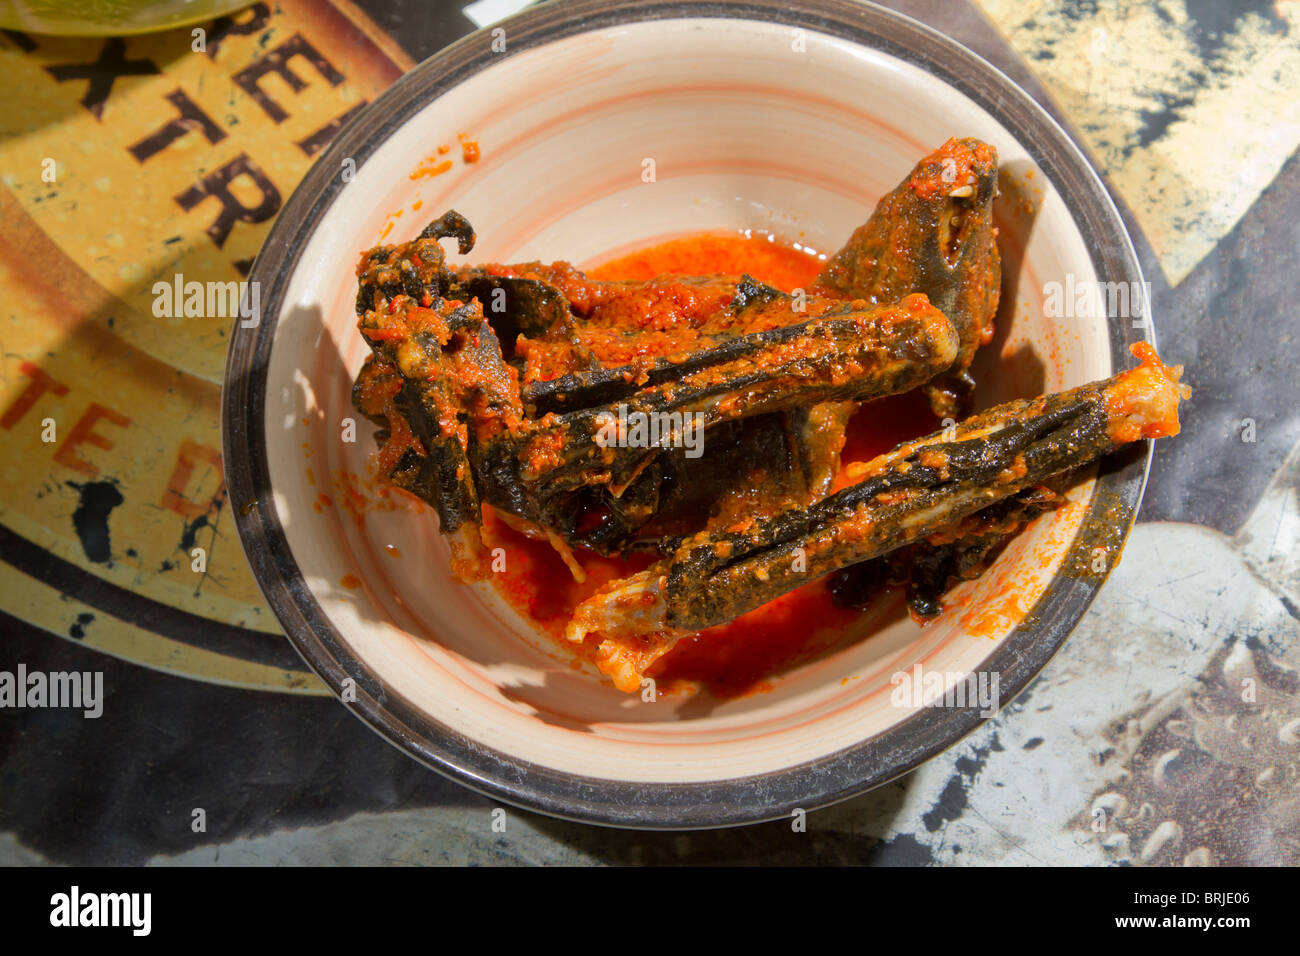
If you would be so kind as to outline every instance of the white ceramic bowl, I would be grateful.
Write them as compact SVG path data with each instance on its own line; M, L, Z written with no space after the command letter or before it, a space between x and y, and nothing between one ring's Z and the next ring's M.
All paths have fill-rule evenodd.
M607 824L653 827L715 826L768 819L836 801L888 780L945 748L983 720L978 708L896 706L890 677L919 663L929 672L997 674L1002 703L1021 689L1062 643L1104 577L1091 569L1095 545L1113 562L1137 508L1149 456L1145 448L1074 488L1073 502L1017 538L982 579L961 585L942 620L923 629L897 617L885 626L864 617L862 640L775 679L771 691L731 700L684 696L647 703L618 693L591 671L573 668L489 589L454 584L433 513L417 506L368 510L363 526L340 507L315 507L341 473L368 474L372 428L350 408L349 386L367 351L354 326L355 262L393 223L385 242L406 240L448 207L468 216L480 237L471 261L592 260L656 239L693 231L764 230L832 252L920 157L953 135L979 137L997 146L1004 173L997 213L1006 276L998 339L981 357L982 404L1101 379L1128 362L1126 347L1139 335L1130 324L1044 318L1044 283L1142 280L1116 210L1083 158L1047 115L999 73L958 45L895 13L850 2L552 4L505 22L499 35L476 33L421 64L357 117L335 140L282 211L252 272L262 296L263 321L232 339L225 394L225 472L249 562L291 641L355 712L396 745L469 786L547 813ZM478 140L482 158L434 177L410 177L424 158L463 132ZM346 418L358 421L356 443L340 440ZM655 182L643 182L644 160L654 159Z

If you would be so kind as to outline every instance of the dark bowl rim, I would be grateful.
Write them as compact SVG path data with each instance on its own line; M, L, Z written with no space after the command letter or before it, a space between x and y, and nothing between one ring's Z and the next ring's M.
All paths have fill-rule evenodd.
M389 742L450 779L506 803L572 821L628 828L683 830L752 824L830 805L891 781L955 744L987 719L974 709L925 708L874 737L812 761L753 776L695 783L652 783L619 781L569 774L481 746L437 721L383 684L336 632L303 579L272 503L265 428L267 369L286 284L314 230L344 185L337 173L345 156L361 165L395 128L458 82L498 61L481 29L419 64L355 116L324 151L280 212L249 274L264 294L261 322L255 327L233 329L222 396L223 452L226 482L240 539L255 578L290 641L309 667L341 698L345 678L354 680L355 701L344 705ZM627 0L576 0L537 7L503 21L510 53L531 49L580 33L647 20L694 18L759 20L816 31L889 54L919 67L970 97L996 118L1018 139L1067 204L1101 281L1144 281L1138 259L1115 205L1088 161L1052 117L1005 75L960 44L895 11L853 0L697 0L661 3ZM1058 573L1027 616L979 668L999 674L1000 706L1004 706L1031 681L1069 636L1098 591L1105 576L1064 576ZM1099 475L1091 503L1064 561L1082 561L1091 542L1088 529L1122 527L1121 545L1136 517L1152 455L1149 441L1123 465ZM1155 338L1149 321L1139 336L1129 322L1108 322L1112 369L1130 365L1129 345Z

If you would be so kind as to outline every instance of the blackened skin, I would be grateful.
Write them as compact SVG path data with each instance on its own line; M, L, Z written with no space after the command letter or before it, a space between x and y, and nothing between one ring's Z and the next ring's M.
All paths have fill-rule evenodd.
M697 630L732 619L818 575L831 572L927 537L995 502L1111 451L1103 381L1056 395L998 406L958 426L958 441L942 441L942 432L903 447L914 449L885 470L803 509L794 509L769 518L747 531L697 536L677 551L665 576L666 623L677 630ZM998 422L1004 426L991 435L982 433ZM961 438L974 431L979 437Z
M949 372L926 388L936 417L964 418L969 412L974 383L967 372L976 350L989 339L1000 295L1001 267L994 232L992 206L997 190L997 153L991 146L974 139L953 139L920 161L902 182L881 200L869 220L852 234L848 242L828 262L811 291L881 303L898 301L908 294L922 293L957 326L961 342L958 358Z
M1064 499L1046 485L1039 485L975 513L915 544L839 570L828 578L828 589L835 603L841 606L865 609L887 585L905 585L909 615L919 624L942 614L944 593L955 582L977 577L1007 543L1039 515L1058 506Z
M865 611L888 586L903 583L897 579L896 553L851 565L836 572L828 578L827 587L834 603L839 606Z
M440 217L430 222L420 234L419 239L429 239L456 238L459 254L464 255L472 250L476 240L476 236L472 226L465 217L453 210L448 210Z

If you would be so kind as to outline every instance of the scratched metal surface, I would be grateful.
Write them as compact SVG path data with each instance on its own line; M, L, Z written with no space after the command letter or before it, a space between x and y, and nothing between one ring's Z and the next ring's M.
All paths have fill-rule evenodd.
M1300 862L1299 512L1300 378L1293 365L1300 237L1300 14L1295 3L984 1L907 0L894 5L960 40L1008 73L1060 118L1094 159L1123 209L1152 287L1162 356L1185 366L1195 390L1178 440L1159 443L1143 508L1123 559L1069 643L1023 695L969 739L900 781L809 817L806 833L781 823L721 832L671 835L603 831L510 810L505 833L491 829L491 803L417 766L375 737L316 687L241 593L238 564L223 565L225 602L159 587L142 601L133 571L147 545L150 577L165 577L196 540L238 550L220 511L219 475L204 477L204 394L183 396L192 425L154 457L172 480L137 486L111 470L112 452L76 445L64 457L105 466L97 475L54 462L46 481L66 542L16 520L18 493L6 486L0 546L0 669L104 670L105 717L89 722L60 711L0 712L0 862L265 863L547 863L762 862L900 865L1065 863L1161 865ZM367 0L369 58L341 63L357 98L474 26L455 4ZM50 64L141 59L136 51L62 45ZM112 535L145 494L140 508L162 514L142 543ZM139 333L132 343L158 363L145 368L205 376ZM130 308L130 282L109 301L74 303L93 316ZM339 97L287 139L290 149L348 104ZM11 157L0 153L9 202L23 199ZM233 269L258 238L252 224L225 258ZM85 80L50 122L84 109ZM202 225L178 233L195 256L205 251ZM83 330L70 336L92 354L104 344ZM207 809L207 832L191 831L192 808ZM269 171L287 194L299 170ZM111 411L114 394L101 388L94 397ZM18 56L22 41L9 36L3 53ZM0 240L15 243L7 215ZM90 427L112 435L109 416ZM45 253L28 243L24 263Z

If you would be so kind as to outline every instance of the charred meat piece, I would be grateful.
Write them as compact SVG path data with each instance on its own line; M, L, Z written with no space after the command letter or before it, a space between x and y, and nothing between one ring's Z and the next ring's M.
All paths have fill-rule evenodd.
M906 586L908 612L914 621L922 623L940 614L943 607L942 596L952 582L977 578L1005 544L1038 516L1057 507L1064 499L1046 484L1030 488L973 514L913 544L873 559L846 567L832 574L827 586L835 602L842 606L865 609L886 585Z
M1178 434L1178 400L1190 393L1178 383L1182 369L1165 366L1148 344L1133 346L1143 364L1112 378L1053 395L1005 403L960 423L954 436L943 431L905 444L859 467L860 481L810 506L764 517L745 527L702 532L685 541L672 556L638 574L611 583L577 608L566 635L577 642L593 631L602 634L600 666L621 689L636 689L644 668L668 650L678 637L734 618L818 576L872 558L943 531L970 515L1136 440Z
M992 217L992 203L997 190L997 150L976 139L952 139L919 162L906 179L880 201L870 219L853 233L846 245L830 259L812 291L878 303L895 302L912 293L922 293L957 326L961 343L958 358L947 375L926 388L936 416L959 418L967 414L973 383L967 372L977 348L991 340L1000 292L1001 270Z
M455 289L479 298L527 386L537 386L539 399L559 400L556 395L567 383L545 388L545 383L600 366L606 369L676 364L736 337L775 329L843 310L852 297L835 295L791 295L764 284L747 275L661 276L644 282L593 280L566 262L461 267L449 279ZM539 408L539 412L562 410L558 406Z
M857 313L852 304L818 319L739 337L696 354L683 363L657 365L645 386L637 388L624 380L635 370L625 369L623 387L615 394L603 393L604 404L558 415L536 426L523 451L525 477L545 487L602 483L625 488L648 454L644 442L621 443L623 422L659 420L681 430L693 422L706 429L733 419L846 399L867 400L908 390L926 382L950 363L958 347L952 324L919 294L897 304ZM583 375L571 377L568 395L585 397ZM663 445L681 445L672 432L661 439Z
M379 308L399 296L404 296L426 306L442 295L448 275L440 239L456 238L461 255L472 250L476 237L468 221L454 211L449 211L428 225L414 241L400 246L378 246L364 253L357 268L358 284L356 311L360 318L368 311Z
M1064 500L1046 485L1038 485L972 515L911 547L911 569L907 584L907 606L912 620L922 623L940 614L943 609L942 596L952 582L973 579L982 574L998 551L1038 516L1059 506Z
M680 491L693 471L674 450L718 435L729 482L747 473L747 442L720 427L755 417L773 416L787 442L786 454L769 459L772 509L813 500L829 484L838 463L846 401L874 398L917 387L952 364L960 347L954 325L920 294L883 307L831 297L793 297L746 277L661 278L650 283L593 283L569 266L447 269L437 237L452 235L467 249L474 235L464 218L451 211L409 244L369 250L359 266L358 327L373 350L354 387L354 404L380 427L380 466L395 483L434 505L461 558L471 555L484 503L573 544L612 554L642 542L641 528L665 513L682 529L691 523ZM677 303L656 321L662 334L650 347L641 341L625 312L667 298ZM611 365L611 358L626 358L629 343L639 349L630 363ZM693 531L703 526L712 510L695 513ZM457 561L457 572L472 577L467 560Z
M501 446L525 427L516 373L503 361L499 344L478 303L422 297L430 306L416 305L402 292L375 310L366 311L359 326L373 349L353 386L353 404L380 427L378 463L391 482L432 504L439 514L443 533L450 537L458 572L467 572L478 549L477 527L481 519L482 490L475 466L485 449Z

